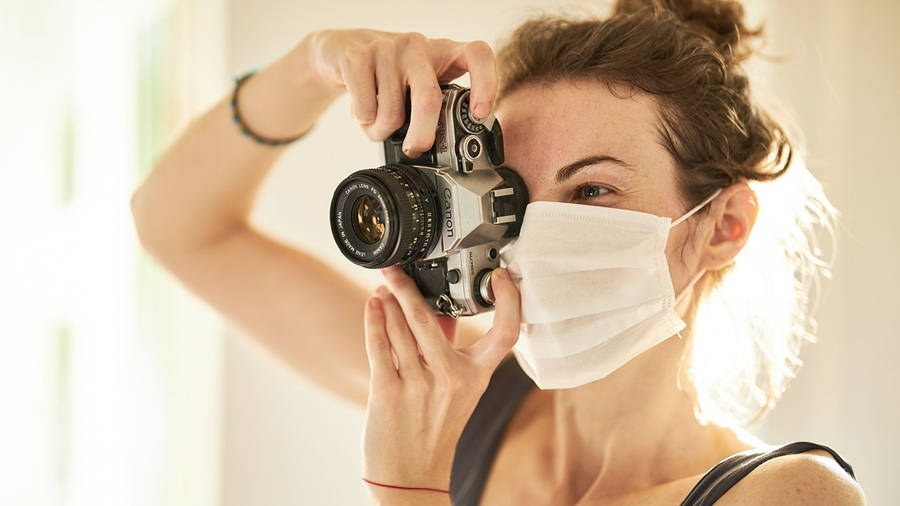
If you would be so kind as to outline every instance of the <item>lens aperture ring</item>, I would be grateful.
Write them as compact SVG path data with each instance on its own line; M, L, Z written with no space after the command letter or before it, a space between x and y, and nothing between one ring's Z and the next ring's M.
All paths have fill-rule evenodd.
M402 229L399 238L400 242L398 250L399 257L394 263L403 263L424 257L431 249L436 238L437 202L436 193L416 169L402 165L389 165L382 168L393 178L395 182L402 190L406 202L398 202L398 208L402 208L405 204L408 211L408 219L400 219Z

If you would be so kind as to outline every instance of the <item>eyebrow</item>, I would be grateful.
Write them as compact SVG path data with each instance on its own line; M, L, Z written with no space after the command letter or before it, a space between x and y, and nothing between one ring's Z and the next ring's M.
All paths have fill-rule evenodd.
M559 169L555 177L555 183L560 184L573 176L584 167L604 162L611 162L629 169L634 168L629 164L612 156L606 155L594 155L578 160Z

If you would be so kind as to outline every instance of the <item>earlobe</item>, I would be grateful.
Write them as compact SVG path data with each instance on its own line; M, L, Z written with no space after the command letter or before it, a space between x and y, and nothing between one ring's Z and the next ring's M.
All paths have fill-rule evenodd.
M722 191L714 203L709 215L714 221L714 228L705 247L706 267L710 269L718 269L730 263L737 255L743 247L755 222L758 211L756 194L745 181L741 181L733 184Z

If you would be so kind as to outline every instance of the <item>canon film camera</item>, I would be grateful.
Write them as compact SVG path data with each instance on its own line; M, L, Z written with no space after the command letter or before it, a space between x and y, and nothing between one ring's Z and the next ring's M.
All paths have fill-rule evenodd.
M434 146L414 160L403 154L402 144L408 128L411 108L407 91L406 123L383 142L385 165L352 173L340 183L334 192L330 207L330 223L333 236L342 254L356 264L373 269L399 264L415 281L422 294L438 313L455 317L479 314L493 309L494 296L490 288L490 272L499 265L499 250L518 235L528 198L527 186L515 171L501 166L504 161L501 127L492 114L479 121L470 112L468 89L450 83L441 87L443 99Z

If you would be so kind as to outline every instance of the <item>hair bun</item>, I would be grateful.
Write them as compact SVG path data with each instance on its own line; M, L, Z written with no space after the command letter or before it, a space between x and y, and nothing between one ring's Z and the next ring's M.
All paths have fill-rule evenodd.
M753 42L763 34L762 26L750 30L744 23L744 7L740 1L732 0L618 0L613 9L614 15L644 12L660 13L665 10L681 21L691 29L710 38L726 59L732 62L740 62L751 56L759 47Z

